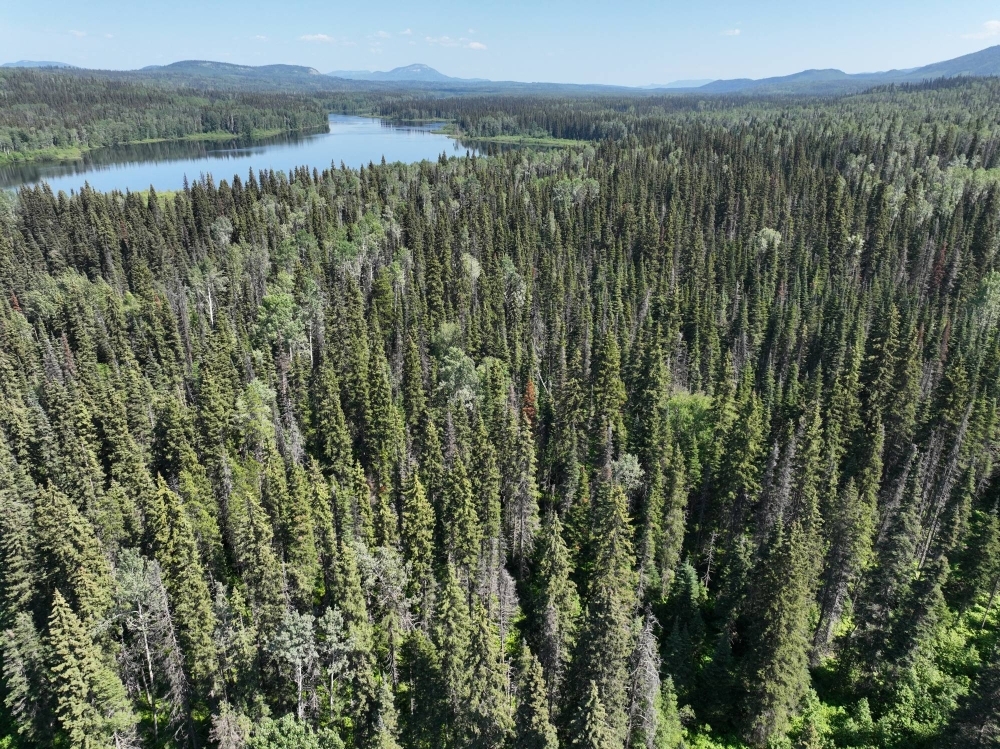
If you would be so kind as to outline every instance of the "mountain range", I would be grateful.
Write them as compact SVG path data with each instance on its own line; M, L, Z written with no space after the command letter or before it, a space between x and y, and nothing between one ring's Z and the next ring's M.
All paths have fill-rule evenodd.
M1000 76L1000 44L986 49L949 60L909 69L896 69L882 72L849 74L837 69L812 69L784 76L755 79L746 78L717 80L679 80L664 84L651 84L640 88L649 91L693 91L707 93L836 93L893 83L912 83L939 78L966 76ZM415 64L386 71L334 71L327 75L350 80L396 82L467 83L493 83L483 79L464 79L445 75L424 64Z
M743 79L717 80L694 89L706 93L838 93L886 84L913 83L940 78L968 76L1000 76L1000 44L986 49L948 60L915 68L869 73L849 74L837 69L814 69L783 76L760 79Z
M434 82L438 83L451 82L468 82L472 83L489 82L485 79L478 78L468 79L459 78L446 75L425 64L418 63L395 68L389 71L347 70L331 71L328 76L350 80L396 82Z
M436 89L458 92L471 89L479 93L506 92L529 92L598 93L602 91L634 91L697 94L834 94L858 91L878 85L912 83L941 78L1000 75L1000 44L974 53L916 68L852 74L836 69L811 69L787 75L760 79L682 80L633 88L621 86L532 83L454 77L444 74L425 64L412 64L387 71L339 70L324 74L314 68L294 65L251 66L211 61L188 60L160 66L149 66L136 71L86 71L112 76L135 75L195 86L225 85L263 89L282 88L314 91L372 86ZM74 73L82 70L60 62L20 61L1 65L7 68L18 67L61 68Z
M0 67L7 68L54 68L71 69L77 67L66 63L49 61L20 60L22 61L3 63Z

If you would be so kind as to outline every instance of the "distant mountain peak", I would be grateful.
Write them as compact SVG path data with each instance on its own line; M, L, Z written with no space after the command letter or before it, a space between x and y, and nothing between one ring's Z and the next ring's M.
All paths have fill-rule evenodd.
M849 74L837 69L810 69L787 75L760 79L740 79L718 80L696 89L704 93L842 93L862 90L879 85L910 83L918 83L935 79L968 76L1000 76L1000 44L985 49L955 58L919 67L878 72Z
M672 81L668 83L655 83L642 86L639 88L652 90L657 89L678 89L697 88L717 80L712 78L706 79L685 79Z
M49 61L19 60L21 61L3 63L0 67L7 68L75 68L76 66L61 62Z
M400 82L411 82L416 81L439 82L478 81L483 79L465 79L448 76L425 64L415 63L409 65L398 67L388 71L346 70L333 71L327 74L333 77L354 80Z
M154 65L143 67L141 71L158 71L211 70L226 72L252 73L256 72L267 73L279 73L309 75L322 75L319 71L314 68L303 66L284 64L274 64L259 66L254 66L207 60L183 60L165 65Z

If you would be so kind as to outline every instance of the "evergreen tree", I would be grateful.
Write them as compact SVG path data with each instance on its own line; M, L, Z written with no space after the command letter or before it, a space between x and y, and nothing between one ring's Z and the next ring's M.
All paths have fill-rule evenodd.
M442 708L445 712L441 719L444 733L443 746L461 746L470 734L470 704L472 672L470 668L471 624L466 598L462 593L452 567L448 565L445 570L437 609L432 627L432 640L437 653L437 667L444 692L442 696Z
M403 556L410 566L409 583L409 593L417 602L417 614L421 621L428 622L432 609L435 584L433 572L433 545L434 515L418 474L415 470L409 478L403 494L402 533Z
M444 548L451 563L455 566L466 582L470 584L480 554L482 529L479 523L472 492L472 488L463 459L457 454L445 476L441 499L442 509L441 521L444 529Z
M584 700L576 710L573 720L568 729L568 745L585 749L612 749L620 744L614 737L613 729L609 726L607 713L600 699L599 691L596 683L591 681L586 689Z
M526 643L522 643L518 659L517 683L518 693L517 708L515 714L515 731L514 744L525 749L556 749L559 745L556 730L550 720L549 701L548 691L541 664L531 652Z
M2 671L4 694L3 702L19 735L29 742L36 742L45 734L41 720L47 711L47 678L44 645L28 613L21 611L0 637L0 648L3 654L3 667Z
M462 744L471 747L494 747L507 745L514 732L514 726L506 674L507 667L501 656L499 637L483 606L477 603L473 612L472 631L469 650L471 668L470 677L470 694L468 704L468 734Z
M153 535L155 555L163 571L163 580L168 593L172 612L178 627L178 637L186 659L186 668L193 682L205 685L218 670L212 640L214 625L210 595L203 570L199 561L193 535L179 498L160 477L157 488L158 514L150 520L150 530Z
M42 558L49 570L48 583L52 588L64 588L79 610L82 619L92 625L100 622L110 607L112 586L109 566L91 526L67 496L54 485L50 484L39 492L35 508L36 526Z
M577 625L581 607L575 584L569 577L572 568L568 550L562 538L561 525L558 514L553 512L548 517L536 548L535 577L535 588L532 605L535 622L533 637L546 678L549 710L556 714L562 694L563 685L576 641Z
M813 548L803 527L796 521L788 530L780 520L768 542L767 551L760 561L750 604L751 629L746 635L751 647L741 664L743 690L746 697L746 738L754 746L765 746L773 737L786 731L808 686L809 618L815 560Z
M54 595L47 640L50 652L49 685L55 704L55 712L60 732L72 747L114 747L129 739L136 722L124 688L118 676L103 660L101 653L88 634L81 621L72 610L58 589Z
M605 715L601 722L606 725L611 741L623 744L627 738L627 711L628 659L633 647L632 625L637 581L633 568L630 525L628 520L626 499L622 488L611 480L610 471L607 467L595 493L593 512L594 561L587 589L587 602L574 659L575 669L574 681L578 686L593 685L598 691L598 700L587 711L600 709ZM591 704L590 697L576 693L577 704ZM597 718L587 717L585 722L588 726Z

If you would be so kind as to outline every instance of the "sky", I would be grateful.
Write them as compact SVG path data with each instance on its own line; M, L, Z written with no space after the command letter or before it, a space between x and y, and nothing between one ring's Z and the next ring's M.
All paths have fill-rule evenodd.
M90 68L129 69L187 59L204 59L254 65L281 63L305 65L321 70L381 70L423 62L449 75L504 80L643 85L686 79L755 78L787 74L810 68L838 68L850 73L916 67L1000 44L1000 4L993 0L841 0L837 3L781 0L750 2L707 0L696 2L608 0L482 0L478 2L407 0L167 0L160 2L96 0L0 0L0 63L24 59L57 61Z

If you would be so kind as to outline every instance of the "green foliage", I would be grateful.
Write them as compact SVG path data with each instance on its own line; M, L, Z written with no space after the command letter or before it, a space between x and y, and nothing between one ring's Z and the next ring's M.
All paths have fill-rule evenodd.
M275 720L267 716L257 723L245 745L247 749L341 749L343 743L335 734L325 730L316 731L308 725L297 720L290 714Z
M483 157L202 179L174 193L54 195L42 185L0 199L0 741L18 747L101 745L338 746L361 749L492 747L933 747L995 744L1000 531L998 254L998 82L969 79L825 99L541 98L405 100L371 93L387 114L429 110L454 117L465 131L587 140L573 151L509 151ZM87 106L120 113L118 88L67 74L42 93L37 73L0 75L38 103L38 146L59 123L88 122ZM153 121L190 93L130 83L119 92ZM196 107L283 108L284 98L206 94ZM62 113L45 110L53 96L69 97ZM72 92L105 91L86 106Z
M79 159L85 151L108 146L210 135L230 140L253 137L265 131L280 132L326 126L326 116L316 103L303 96L285 95L256 96L248 94L194 91L188 88L173 88L135 80L119 81L93 76L51 75L50 71L26 70L5 70L0 76L0 89L7 104L0 119L0 164L35 159Z

